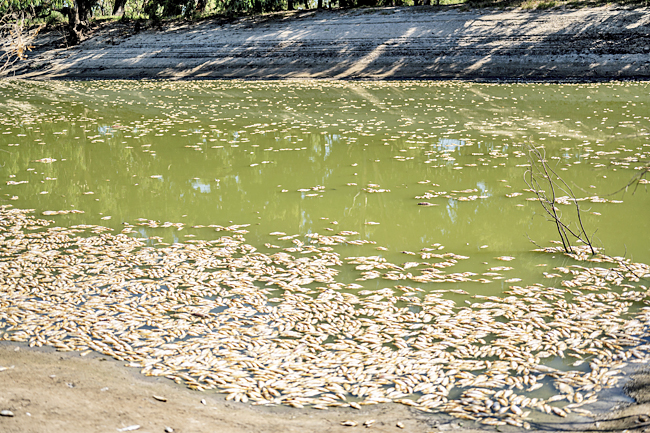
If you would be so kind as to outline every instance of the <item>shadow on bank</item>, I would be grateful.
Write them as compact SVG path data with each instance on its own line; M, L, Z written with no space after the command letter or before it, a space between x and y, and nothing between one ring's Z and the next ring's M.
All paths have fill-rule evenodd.
M483 9L464 11L456 7L432 7L424 6L329 11L323 10L264 17L243 18L231 22L212 20L141 32L120 37L101 32L78 46L63 50L41 52L13 72L25 77L47 79L68 78L253 79L315 78L326 79L527 79L533 80L650 78L650 15L647 8L628 9L620 7L567 10L536 11Z

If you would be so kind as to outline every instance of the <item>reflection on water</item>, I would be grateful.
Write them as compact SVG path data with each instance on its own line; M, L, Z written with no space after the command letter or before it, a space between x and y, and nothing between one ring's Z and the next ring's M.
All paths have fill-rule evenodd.
M400 250L419 250L437 242L458 253L469 255L478 264L502 253L523 254L532 247L527 237L543 244L557 236L522 181L527 162L524 144L543 146L549 160L579 196L607 198L583 203L585 227L595 233L596 244L615 254L627 254L637 260L650 260L650 248L637 233L647 232L649 220L639 216L648 211L647 193L608 195L624 185L648 159L648 93L643 83L581 84L577 85L437 83L211 82L106 82L46 83L12 82L2 83L3 132L0 136L2 202L43 211L77 209L85 213L54 216L59 224L100 223L116 229L139 218L185 223L185 233L163 228L157 232L168 243L189 235L207 238L217 235L205 229L190 229L194 225L252 223L247 239L258 246L268 242L272 230L303 235L333 228L351 230L387 249L380 254L391 260L401 260ZM375 250L362 246L364 254ZM424 201L435 206L417 206Z
M18 307L0 310L0 327L20 323L11 338L71 350L95 349L129 361L148 374L172 377L198 389L218 387L237 400L276 404L348 405L346 393L369 404L390 401L474 417L478 406L484 423L524 425L522 407L563 416L596 399L601 387L616 385L624 361L647 358L642 336L647 334L646 266L598 256L578 262L556 250L532 252L531 240L546 246L558 235L522 178L529 164L525 145L536 145L579 198L584 226L608 255L627 255L637 262L650 262L648 199L645 189L613 195L650 161L650 95L644 83L544 84L269 82L4 82L0 83L0 201L55 221L50 227L3 208L0 220L6 256L0 277L17 292L1 292L0 301ZM571 199L560 197L557 205L567 222L576 222ZM93 319L99 312L115 318L98 333ZM67 337L68 319L85 331ZM290 371L318 371L317 382ZM66 236L98 236L70 245ZM556 389L566 404L550 407ZM264 383L270 374L285 385Z
M434 146L437 150L441 151L445 151L452 152L457 150L461 147L465 145L465 141L463 140L445 138L441 138Z

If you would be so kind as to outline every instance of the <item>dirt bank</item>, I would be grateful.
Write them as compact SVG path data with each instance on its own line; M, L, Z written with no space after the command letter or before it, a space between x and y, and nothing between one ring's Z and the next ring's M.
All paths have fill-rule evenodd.
M137 369L127 368L120 362L96 353L81 356L79 352L56 352L50 349L31 349L14 343L2 342L0 346L0 410L10 411L14 416L0 416L0 431L7 433L48 432L84 433L117 431L137 425L139 432L163 432L168 426L175 432L226 432L231 433L274 432L352 432L361 430L363 422L375 420L368 431L389 433L406 432L441 432L450 431L477 432L494 431L496 428L439 414L428 414L397 404L366 406L360 409L344 408L321 411L309 408L265 407L227 401L220 394L192 391L169 380L142 376ZM537 418L531 422L534 431L610 431L650 432L650 419L644 416L650 412L650 374L641 371L627 385L630 395L637 399L638 404L615 389L595 407L589 407L593 412L606 411L598 420L572 415L566 419L550 416ZM510 426L500 426L497 431L506 432L524 431ZM344 427L340 423L345 420L358 422L358 427Z
M73 48L56 48L61 36L56 33L42 34L28 60L19 64L9 75L40 79L81 78L115 79L121 78L204 79L241 78L252 79L303 78L338 79L595 79L650 78L650 8L606 7L574 10L524 11L439 9L423 7L282 13L259 18L245 18L230 22L215 19L196 23L175 23L159 30L150 28L138 32L134 23L113 23L100 27L89 40Z

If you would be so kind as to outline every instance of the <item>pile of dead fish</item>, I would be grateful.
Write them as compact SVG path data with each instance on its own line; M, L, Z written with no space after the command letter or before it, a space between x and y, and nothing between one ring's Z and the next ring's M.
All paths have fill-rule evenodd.
M526 427L533 410L564 416L571 412L590 414L584 406L597 400L600 389L615 385L622 377L621 369L629 362L648 362L649 289L641 284L650 274L648 265L575 249L574 265L554 269L563 279L559 287L511 286L504 296L468 296L463 305L445 297L475 274L446 272L464 256L426 252L420 258L431 265L419 271L389 263L380 257L340 257L329 245L345 242L345 233L335 236L312 235L303 242L293 242L292 250L266 255L244 241L241 226L219 227L227 235L212 241L194 240L162 247L149 247L127 233L115 234L100 226L52 227L51 222L31 216L29 211L0 207L0 339L26 342L31 346L51 345L62 351L97 351L141 368L146 375L167 377L197 390L217 389L231 399L254 404L326 407L356 407L387 402L399 402L424 411L439 411L493 425L509 424ZM343 266L355 266L364 279L398 280L403 284L379 290L361 290L364 286L339 283L336 277ZM450 283L450 290L439 284L425 289L404 285L407 280L416 283ZM559 356L569 368L559 369L544 365Z

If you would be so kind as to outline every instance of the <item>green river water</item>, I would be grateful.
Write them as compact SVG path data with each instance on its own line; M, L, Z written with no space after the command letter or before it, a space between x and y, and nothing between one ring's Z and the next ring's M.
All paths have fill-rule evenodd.
M1 84L2 133L0 137L0 201L5 204L42 211L78 209L85 213L52 216L58 225L100 224L120 231L124 222L136 224L138 218L184 224L184 229L139 227L135 236L161 236L150 243L214 238L220 234L209 228L192 229L196 225L250 224L246 240L260 249L276 240L270 232L282 232L302 239L308 233L335 234L342 230L359 232L357 237L377 244L340 248L347 255L379 254L394 262L409 260L400 252L434 248L470 256L463 266L481 272L494 265L493 257L509 255L520 259L515 269L519 278L536 278L540 271L525 264L536 258L527 252L535 247L527 237L542 245L558 238L554 225L548 221L524 182L527 160L524 144L543 146L552 167L569 183L577 197L601 197L608 202L581 201L583 222L595 245L612 254L649 262L650 201L644 188L610 195L627 184L650 157L650 94L647 83L557 84L494 84L418 82L371 83L355 82L68 82L44 83L16 81ZM505 286L497 282L476 289L498 293ZM575 221L571 206L561 207L569 222ZM438 197L420 199L429 191ZM436 206L417 206L424 201Z
M345 258L376 255L402 267L401 272L429 265L422 253L461 255L452 272L471 272L473 281L446 282L444 297L464 306L473 302L463 295L503 296L511 285L559 285L563 279L553 269L576 263L566 255L534 252L535 244L550 246L559 236L523 178L530 165L526 146L536 146L579 199L582 221L595 246L609 255L650 263L650 205L645 176L625 190L621 190L650 163L650 91L648 83L541 84L537 83L486 84L453 82L205 81L197 82L111 81L30 82L0 81L0 205L34 210L35 216L54 220L54 226L97 225L144 240L148 246L165 247L177 243L212 240L244 228L246 243L269 255L284 249L299 258L301 245L313 243L316 235L340 235L352 241L331 247L344 261L335 280L346 293L395 287L398 282L379 277L360 279L362 268ZM646 304L647 278L622 288L621 300L633 299L616 314L633 313ZM570 204L557 204L566 222L575 228L575 208ZM562 369L582 364L565 358L543 361ZM407 281L425 294L444 285ZM415 298L402 297L391 309L414 302L413 312L420 311ZM567 339L567 344L582 338L596 339L592 329ZM563 316L574 307L561 299L555 304ZM607 316L602 327L617 336L618 329L611 328ZM571 319L588 325L589 313ZM626 297L627 288L642 288L642 292ZM325 291L313 279L305 285ZM1 276L11 279L10 263ZM627 326L638 327L639 321L621 322ZM538 395L545 399L553 392L544 390ZM573 296L589 295L567 292L568 303ZM7 316L4 326L19 320ZM599 341L590 346L605 350ZM323 342L336 340L324 334Z

